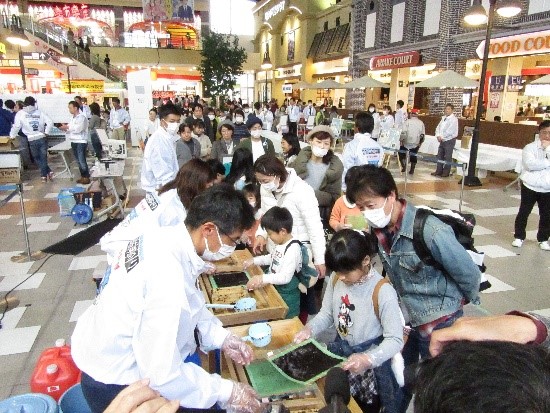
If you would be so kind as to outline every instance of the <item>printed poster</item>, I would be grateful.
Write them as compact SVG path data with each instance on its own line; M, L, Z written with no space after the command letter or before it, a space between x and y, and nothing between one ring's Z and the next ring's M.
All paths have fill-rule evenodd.
M178 20L186 22L194 22L194 0L142 0L144 20L160 21L169 20Z
M295 35L294 31L293 31L288 34L288 46L287 61L294 61L295 51Z
M500 93L496 92L492 92L491 94L490 92L490 108L492 109L496 109L499 107L500 101Z

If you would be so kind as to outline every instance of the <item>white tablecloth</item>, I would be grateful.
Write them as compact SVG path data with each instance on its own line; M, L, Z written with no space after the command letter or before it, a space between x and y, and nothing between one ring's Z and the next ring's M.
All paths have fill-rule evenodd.
M513 170L518 173L521 171L522 153L522 149L511 148L502 146L480 143L478 147L478 153L476 164L478 169L493 171L506 171ZM437 155L439 144L435 136L430 135L426 135L424 143L420 147L419 152L432 155ZM461 141L457 139L454 151L453 157L458 162L469 162L470 150L461 148Z

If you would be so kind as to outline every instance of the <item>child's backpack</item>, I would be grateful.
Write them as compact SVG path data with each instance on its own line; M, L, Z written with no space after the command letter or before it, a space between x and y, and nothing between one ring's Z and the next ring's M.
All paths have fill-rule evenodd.
M302 263L301 270L295 274L302 285L306 288L312 287L316 282L318 278L317 270L309 265L309 252L307 248L303 243L298 240L292 240L286 247L284 253L285 254L290 246L296 243L299 244L301 252L302 258Z
M448 209L437 209L424 206L417 206L417 210L413 225L413 245L415 252L424 264L435 267L444 272L443 266L433 258L423 236L424 227L428 216L433 215L453 229L456 239L466 250L474 262L479 267L481 274L480 291L484 291L492 286L485 276L486 267L483 262L484 260L484 253L477 250L474 245L473 230L476 224L475 216L472 214L462 213Z

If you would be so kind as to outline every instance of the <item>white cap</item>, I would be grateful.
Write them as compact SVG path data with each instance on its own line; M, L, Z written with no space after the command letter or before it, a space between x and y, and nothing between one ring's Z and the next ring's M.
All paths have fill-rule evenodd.
M55 364L49 364L46 368L46 373L49 375L55 374L58 370L58 366Z
M55 341L55 347L61 347L65 346L66 342L65 343L65 339L61 338Z

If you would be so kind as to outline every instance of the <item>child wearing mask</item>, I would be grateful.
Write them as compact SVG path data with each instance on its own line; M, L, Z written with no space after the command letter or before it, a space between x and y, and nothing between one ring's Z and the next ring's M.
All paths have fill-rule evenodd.
M199 119L194 119L192 123L192 137L200 142L200 159L205 160L209 159L212 149L212 143L209 137L204 134L205 129L205 125L203 121Z
M242 138L250 137L249 131L245 123L245 113L240 109L236 109L234 112L234 122L233 141L235 145L239 144Z

